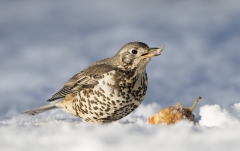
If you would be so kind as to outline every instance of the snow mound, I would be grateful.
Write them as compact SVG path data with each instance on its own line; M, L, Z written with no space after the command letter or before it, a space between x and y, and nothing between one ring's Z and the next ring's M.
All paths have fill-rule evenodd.
M199 121L199 125L209 127L220 126L236 124L239 124L239 119L236 118L239 117L239 113L238 115L237 112L240 113L240 107L239 109L240 103L237 104L234 104L232 108L234 109L235 113L236 114L232 113L232 114L225 109L222 109L219 104L211 105L206 105L200 108L200 112L201 120Z

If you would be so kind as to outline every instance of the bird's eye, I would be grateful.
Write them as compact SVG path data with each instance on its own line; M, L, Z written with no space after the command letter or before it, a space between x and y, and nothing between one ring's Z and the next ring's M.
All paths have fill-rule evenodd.
M134 49L132 50L131 51L132 54L137 54L138 52L138 51Z

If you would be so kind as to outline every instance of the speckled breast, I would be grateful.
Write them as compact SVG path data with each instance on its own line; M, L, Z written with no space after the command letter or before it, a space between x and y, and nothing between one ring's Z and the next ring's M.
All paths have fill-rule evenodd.
M77 93L72 104L72 113L88 122L94 122L107 123L118 120L122 118L130 113L140 105L144 98L147 90L147 76L146 72L136 74L131 72L131 73L111 71L105 74L101 75L101 77L98 81L98 84L92 88L85 89Z

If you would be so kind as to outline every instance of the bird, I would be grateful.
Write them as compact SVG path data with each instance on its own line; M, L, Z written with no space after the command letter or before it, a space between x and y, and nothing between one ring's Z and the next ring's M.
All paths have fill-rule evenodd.
M68 80L63 87L48 100L50 102L55 101L53 103L23 112L22 114L34 115L55 109L62 109L80 118L84 121L92 123L110 123L119 120L134 111L143 101L147 91L148 81L146 67L152 57L161 55L164 48L151 48L146 44L142 42L129 42L122 47L113 57L103 59L92 64Z

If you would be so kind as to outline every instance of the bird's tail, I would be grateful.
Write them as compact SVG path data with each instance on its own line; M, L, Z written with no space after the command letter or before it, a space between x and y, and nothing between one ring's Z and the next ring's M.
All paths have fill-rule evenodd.
M43 106L29 110L26 111L21 113L22 114L26 114L34 116L34 115L38 114L51 110L59 108L59 107L56 106L56 103L52 104L51 104L44 106Z

